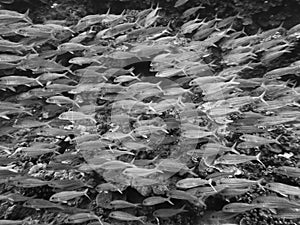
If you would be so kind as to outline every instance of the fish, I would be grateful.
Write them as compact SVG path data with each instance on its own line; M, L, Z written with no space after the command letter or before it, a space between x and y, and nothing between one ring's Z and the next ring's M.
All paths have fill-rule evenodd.
M217 25L214 26L205 28L200 27L197 32L193 35L193 40L200 41L205 39L210 36L216 31L220 32L220 31L217 27ZM224 57L225 59L225 56Z
M30 87L33 83L37 83L39 85L43 87L43 84L37 79L39 78L31 78L23 76L5 76L0 78L0 85L8 86L12 86L25 85Z
M65 104L72 104L74 107L74 105L79 108L80 108L79 104L75 101L69 98L70 97L61 96L57 95L59 96L52 96L46 99L46 102L49 103L55 104L59 106L61 106Z
M138 176L139 177L132 177L131 184L131 186L136 187L142 187L155 185L160 184L160 183L161 182L156 179L146 178Z
M289 177L299 178L300 174L300 168L296 167L286 166L281 166L279 167L274 169L275 174L276 173L285 175Z
M147 165L153 164L157 161L160 155L158 155L152 159L142 159L134 160L133 164L140 167L149 166Z
M122 200L114 200L109 203L109 205L114 209L130 208L133 208L140 207L140 204L138 203L132 203Z
M77 179L72 180L68 180L64 179L66 180L52 180L48 181L48 186L51 187L59 189L67 190L71 190L75 189L75 190L79 188L87 186L91 188L90 186L82 181Z
M14 153L15 154L19 153L19 152L27 156L32 157L37 157L44 154L51 153L58 153L57 151L59 148L59 146L57 145L45 143L41 143L37 142L36 143L32 143L32 145L28 147L22 147L16 150Z
M96 191L100 192L98 193L105 192L109 191L114 192L118 191L120 194L123 194L121 190L115 185L110 183L103 183L96 186Z
M258 208L256 204L251 204L238 202L235 202L228 204L223 207L222 210L223 212L234 213L242 213L253 209Z
M146 144L141 143L132 141L123 141L122 144L122 148L124 148L128 150L135 150L137 151L145 149L147 150L151 150L152 148Z
M157 72L155 76L157 77L164 78L168 78L176 76L185 75L186 73L185 69L183 68L167 68L167 69L159 71L160 72Z
M98 220L101 225L103 224L99 217L93 213L78 213L71 215L68 216L64 219L64 223L71 224L83 223L92 220Z
M217 134L217 129L212 131L205 131L201 129L195 129L193 130L186 130L183 132L181 134L182 137L190 139L198 139L206 137L213 136L217 138L218 140L219 138Z
M149 20L150 22L154 17L155 19L155 17L160 9L162 9L161 6L160 8L158 3L156 7L157 8L155 8L146 16L145 21L144 27L148 27L147 25L149 24Z
M29 17L29 9L23 14L10 10L6 10L2 9L0 13L0 23L3 24L7 24L14 23L19 21L23 21L28 23L31 24L32 24L32 20Z
M100 64L102 63L99 61L98 61L97 57L93 56L95 57L75 57L69 60L68 62L71 64L75 64L81 66L85 64L97 63Z
M37 187L41 187L49 184L49 182L47 181L42 180L34 178L21 178L19 179L15 179L12 183L18 187L29 188Z
M229 154L221 156L214 161L214 165L220 164L229 165L233 165L248 162L254 160L258 161L265 169L265 166L261 161L260 159L261 153L259 153L255 156L251 156L243 154L238 155L236 154Z
M195 14L198 10L206 8L204 6L200 5L199 6L193 7L188 9L184 11L180 17L182 19L186 19Z
M277 214L273 215L274 218L283 219L290 219L295 220L293 219L298 219L300 218L299 213L299 208L295 208L291 209L285 209L277 210Z
M199 200L196 196L185 191L177 190L169 190L171 191L167 192L167 196L171 198L183 200L186 200L192 203L198 202Z
M232 188L226 187L225 189L219 192L220 195L226 198L229 198L237 196L243 195L251 191L251 187L243 188Z
M111 218L118 220L125 221L139 221L144 224L146 223L144 222L146 218L145 216L135 216L131 214L121 211L113 211L111 212L110 212L108 216Z
M180 180L176 183L176 187L182 189L188 189L196 187L201 186L208 184L209 185L215 190L212 184L212 179L206 180L207 179L197 178L187 178Z
M53 202L66 202L71 199L83 196L85 196L90 199L90 198L87 194L87 193L89 189L85 189L84 191L65 191L59 192L51 196L49 200Z
M157 83L141 82L137 82L127 87L127 91L139 92L139 91L149 88L156 88L163 92L162 88L160 87L161 81Z
M5 195L0 195L0 199L3 200L8 200L14 202L24 202L28 200L34 198L32 197L27 197L20 194L14 193L10 193Z
M12 126L15 128L23 129L26 128L33 128L42 127L46 126L51 127L50 124L53 121L51 120L46 122L36 121L38 120L26 119L21 119L23 120L19 120L15 122Z
M86 134L82 134L84 135L77 136L71 140L72 143L83 144L81 143L92 141L97 141L100 137L100 135L98 134L88 133Z
M264 187L269 190L276 192L286 197L290 195L299 196L300 196L300 188L295 186L285 184L277 182L270 182L272 183L267 183Z
M11 220L1 219L0 221L0 225L21 225L27 222L25 221L27 220Z
M275 143L279 145L281 145L281 143L277 140L280 139L282 135L279 135L276 139L272 139L264 138L259 136L247 134L243 134L245 135L240 136L240 139L244 141L258 143L262 145L266 144Z
M182 213L187 212L189 211L185 209L186 205L183 205L181 208L177 209L170 209L172 208L168 209L169 208L155 210L153 213L153 216L157 218L168 218L176 215Z
M75 169L78 167L76 166L70 165L69 163L65 163L50 161L46 167L45 169L47 170L51 170L55 171L60 170L70 170Z
M300 203L282 197L272 196L260 196L254 199L253 199L252 203L257 204L255 203L259 203L262 205L266 208L274 208L278 209L283 208L283 209L292 208L298 208L300 207Z
M280 51L270 52L266 53L262 56L261 61L263 64L268 65L273 61L277 59L283 55L287 53L291 53L291 50L289 49L284 49Z
M63 74L59 73L54 73L46 72L48 73L44 73L38 76L37 79L37 80L41 81L45 81L47 82L55 80L61 78L65 78L70 79L67 75L68 72L62 73Z
M40 209L54 208L57 209L64 210L64 207L58 204L50 202L50 201L44 199L40 199L36 198L34 199L30 199L25 202L24 202L23 206L31 208Z
M138 136L147 137L147 135L150 135L154 133L159 133L159 131L161 131L167 134L170 133L166 130L166 126L160 126L150 125L146 125L144 126L140 126L136 128L133 130L132 130L135 135Z
M0 62L15 63L20 61L26 58L28 56L21 56L9 54L0 54Z
M95 46L86 46L79 43L62 43L64 44L60 44L57 48L57 49L60 53L61 54L65 52L75 53L73 52L77 51L80 51L92 49Z
M141 80L138 76L124 75L122 75L117 77L114 79L115 84L116 83L121 83L130 82L134 80L142 81Z
M127 168L124 170L123 170L122 174L127 175L125 176L136 177L143 177L148 176L152 174L159 173L163 173L163 171L158 169L159 168L146 169L148 168L130 167L132 168Z
M126 134L121 132L116 131L114 132L107 132L101 136L101 139L112 140L121 140L126 138L129 137L133 140L135 140L135 139L134 135L133 137L134 131L133 129L132 131Z
M67 111L69 112L65 112L59 115L58 118L62 120L68 120L72 122L80 120L87 119L95 123L97 123L96 119L95 119L93 114L91 115L87 115L83 113L74 111Z
M252 185L258 185L263 191L264 189L264 188L261 183L264 181L264 178L262 178L258 180L251 180L243 178L222 178L216 182L219 184L223 184L226 185L230 188L244 188L248 187Z
M142 205L147 206L151 206L159 204L166 202L167 202L172 205L174 205L174 203L170 200L171 198L170 196L166 198L159 196L151 196L153 197L149 197L143 200Z
M187 3L189 0L177 0L175 3L174 7L176 8L181 6Z
M110 161L105 162L100 165L100 168L107 170L126 169L124 168L136 168L136 166L134 164L130 163L117 160L112 160Z

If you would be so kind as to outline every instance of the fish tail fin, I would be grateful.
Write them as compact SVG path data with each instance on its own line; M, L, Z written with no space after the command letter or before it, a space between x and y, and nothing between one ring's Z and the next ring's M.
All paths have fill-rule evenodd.
M144 222L148 219L147 218L146 216L145 216L136 217L139 219L137 220L144 224L146 223Z
M8 120L10 120L10 118L8 116L4 115L0 115L1 118Z
M156 86L159 90L163 92L163 90L160 86L160 85L162 82L163 81L159 81L156 85Z
M217 128L212 131L212 135L218 140L219 140L218 132L218 128Z
M235 23L231 23L231 24L226 30L226 35L228 31L229 32L232 31L236 32L237 31L233 28L234 24Z
M157 164L155 168L153 170L158 173L165 173L163 171L158 168L160 167L159 164Z
M265 169L266 167L260 159L261 153L261 152L257 154L256 157L256 161L258 161Z
M185 203L179 210L181 211L179 212L187 212L189 211L185 209L186 207Z
M169 133L167 129L167 124L163 124L161 127L161 131L163 131L163 132L168 134Z
M182 101L182 96L179 96L177 100L176 105L183 108L185 105Z
M37 83L41 86L43 87L43 85L39 80L40 77L36 77L38 78L35 78L36 83Z
M80 104L79 106L78 102L75 101L73 102L76 107L80 108Z
M46 125L50 128L52 128L50 124L52 121L52 120L48 121L47 120Z
M133 130L129 132L128 135L131 139L135 141L136 140L133 134L134 134L134 130Z
M269 105L264 99L266 93L266 89L261 95L256 98L258 99L262 102L267 105Z
M208 181L208 183L212 189L216 192L217 192L217 191L213 185L212 186L212 181L211 177Z
M192 91L193 87L191 87L185 90L188 90L186 92L190 94L190 95L194 95L194 93Z
M87 194L89 189L88 188L84 190L83 194L91 201L92 201L88 194Z
M28 8L24 14L23 15L23 19L27 22L31 24L33 24L32 20L30 19L29 14L30 9Z
M92 113L94 114L88 115L88 118L95 123L97 123L97 120L95 118L96 113Z
M97 221L98 220L101 225L103 225L102 221L101 220L102 216L98 217L100 216L96 216Z
M281 145L281 142L280 144L279 140L282 136L282 134L278 135L278 136L275 140L275 142L276 144Z
M62 77L68 78L66 79L71 79L71 78L67 76L68 72L68 71L64 73L63 72ZM72 78L72 80L73 80L73 79Z
M257 185L263 190L265 191L265 189L262 185L261 182L264 181L264 178L262 178L257 181Z
M236 154L240 154L236 149L237 143L239 142L235 142L231 148L230 151L235 153Z
M174 204L171 200L171 196L168 196L166 200L169 204L174 205Z
M7 86L9 87L5 87L14 92L16 92L16 89L14 87L10 86Z

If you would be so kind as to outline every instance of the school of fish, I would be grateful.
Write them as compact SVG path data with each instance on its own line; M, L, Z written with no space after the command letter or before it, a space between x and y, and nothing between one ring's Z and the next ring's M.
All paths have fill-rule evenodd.
M167 26L159 25L162 8L157 4L134 15L105 13L85 16L72 26L67 26L58 20L48 21L43 24L34 24L27 14L0 9L0 88L1 92L0 111L1 128L0 159L1 204L6 202L8 213L0 217L0 224L113 224L117 221L145 224L168 224L167 220L183 214L195 216L204 211L204 216L199 218L199 224L239 224L235 217L249 211L259 209L268 210L273 218L300 221L300 175L299 148L295 150L292 145L299 145L300 99L299 79L300 61L285 63L283 67L277 62L284 58L289 58L300 39L300 24L287 30L282 26L250 35L236 25L243 23L243 16L239 15L226 18L200 19L202 4L187 10L180 16L184 23L177 29L172 27L171 21ZM30 210L26 218L11 219L9 212L13 206ZM221 210L212 212L207 210L212 198L222 199ZM275 166L268 161L269 156L289 162ZM260 191L261 195L246 201L236 199ZM265 175L262 179L249 175L249 169ZM36 221L33 211L43 212L43 221ZM188 0L177 0L174 7L183 6ZM286 178L282 180L270 179L270 174ZM146 68L143 72L140 65Z

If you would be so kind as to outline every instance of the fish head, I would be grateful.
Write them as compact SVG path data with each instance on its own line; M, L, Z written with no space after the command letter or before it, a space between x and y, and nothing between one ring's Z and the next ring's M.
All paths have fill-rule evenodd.
M114 218L118 218L118 216L115 212L111 212L109 215L109 217Z
M176 187L179 188L185 188L186 186L184 181L179 181L176 183Z
M65 217L64 223L72 223L73 222L71 218L67 217L66 219Z
M23 203L23 206L28 207L32 207L32 204L28 201L27 201Z
M59 200L59 198L55 196L51 196L49 200L53 202L58 202Z
M159 212L155 211L153 213L154 218L155 217L159 217L160 216Z
M23 100L31 98L33 95L28 91L29 92L25 92L20 94L16 97L18 101L19 100Z
M242 136L239 137L240 140L246 141L246 137L242 135Z
M189 86L195 86L197 84L195 80L191 80L189 83Z
M65 114L61 114L57 117L60 119L67 119L67 116Z
M148 205L149 203L149 202L146 198L144 201L143 199L142 205Z
M129 171L125 169L122 173L123 174L129 176L130 175L130 171Z
M55 100L51 98L47 98L46 101L46 103L54 103L55 101Z

